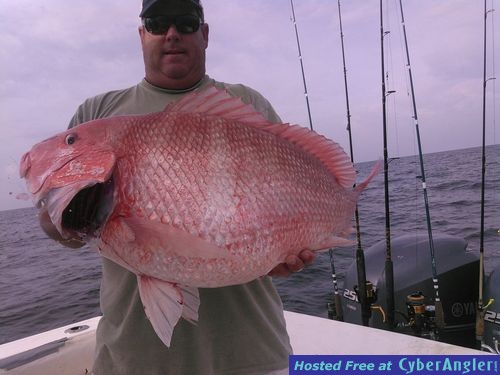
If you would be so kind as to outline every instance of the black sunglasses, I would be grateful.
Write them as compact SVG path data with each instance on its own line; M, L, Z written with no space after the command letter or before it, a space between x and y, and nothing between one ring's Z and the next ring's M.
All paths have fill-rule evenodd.
M146 30L150 33L154 35L162 35L168 32L169 29L173 24L178 32L184 34L188 34L196 32L199 28L202 22L200 18L194 15L188 14L187 15L167 16L159 15L161 16L147 17L143 18L142 22Z

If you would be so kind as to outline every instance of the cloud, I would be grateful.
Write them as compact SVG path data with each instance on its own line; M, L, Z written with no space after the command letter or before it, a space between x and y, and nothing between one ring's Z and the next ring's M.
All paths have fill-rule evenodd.
M110 90L132 86L144 76L138 33L140 1L44 0L19 0L15 2L0 0L0 12L3 16L0 25L0 71L2 82L0 86L0 118L2 150L0 154L1 185L0 190L0 210L15 206L7 192L21 187L14 166L25 151L38 141L64 129L76 108L85 98ZM478 146L482 88L482 3L465 0L409 0L403 2L422 137L426 152ZM271 102L284 121L309 126L289 0L203 0L207 20L210 26L210 41L207 56L208 73L217 80L245 83L263 93ZM339 30L337 2L329 0L295 0L295 9L313 121L317 131L339 142L347 149L348 141L345 93ZM356 160L371 160L381 157L382 136L379 1L352 0L341 4L353 136ZM389 152L395 157L415 153L415 140L401 32L400 15L394 7L397 2L389 2L384 15L385 29L391 32L384 38L390 89L397 92L388 97ZM500 134L489 125L489 142L494 142L493 134ZM489 85L490 104L495 85Z

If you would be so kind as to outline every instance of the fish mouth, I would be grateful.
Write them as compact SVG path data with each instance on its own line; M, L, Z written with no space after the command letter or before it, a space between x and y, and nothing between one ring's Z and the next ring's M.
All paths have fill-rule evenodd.
M63 231L72 231L77 233L81 236L88 236L97 237L99 230L107 220L112 208L114 184L112 178L103 183L98 183L80 190L73 198L62 212L61 225Z
M101 229L106 222L114 206L114 182L111 176L106 182L93 181L95 182L77 183L60 188L52 189L45 198L41 199L37 204L38 208L46 206L50 219L62 237L68 239L77 236L83 239L91 237L98 237Z

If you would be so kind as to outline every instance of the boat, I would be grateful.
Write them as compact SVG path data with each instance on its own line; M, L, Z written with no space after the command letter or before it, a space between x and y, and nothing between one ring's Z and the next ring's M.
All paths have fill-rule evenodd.
M395 310L399 312L397 316L399 331L387 330L384 316L389 309L384 305L387 294L384 263L385 239L364 251L369 265L365 273L370 284L367 288L373 298L370 327L362 326L360 305L358 299L356 265L352 267L345 279L341 294L344 313L344 322L285 311L285 317L294 353L313 355L371 354L396 355L436 354L457 355L483 355L497 351L500 338L500 320L499 303L487 305L484 316L485 326L485 345L492 350L480 351L463 344L460 340L465 337L468 343L474 334L475 308L478 298L477 288L478 282L468 282L479 279L479 259L466 251L467 243L459 238L442 235L434 235L437 268L444 311L444 326L437 326L435 312L433 275L429 266L431 262L428 237L420 235L409 235L392 238L392 253L394 257ZM87 374L91 371L96 329L100 316L0 345L0 374ZM494 270L487 280L485 294L499 301L500 271ZM405 266L418 264L415 273L409 273Z
M368 326L431 339L457 345L486 350L499 355L500 327L499 302L495 306L494 300L500 301L500 269L493 272L488 279L484 295L488 302L482 312L482 290L483 259L482 242L480 258L467 250L467 243L463 238L434 233L431 224L415 97L402 2L399 4L413 109L413 119L415 123L419 152L420 169L426 213L427 235L418 233L408 234L392 237L390 233L388 179L386 174L385 188L386 202L386 237L363 252L359 241L356 260L346 273L341 294L341 303L330 304L330 317L350 323ZM384 38L389 32L384 30L382 0L380 3L381 52L382 56L382 92L385 135L385 98L394 91L385 91L386 72L384 66ZM350 136L350 117L340 5L338 0L341 41L344 71L348 126ZM485 28L484 33L484 58L486 62L486 18L489 13L484 0ZM387 148L384 142L385 169L387 173ZM484 89L487 82L485 61ZM485 109L483 91L483 127ZM484 335L478 331L484 324ZM483 135L483 163L485 145ZM356 212L357 230L359 225ZM481 228L481 237L485 231Z
M392 238L392 252L394 260L394 276L395 325L391 328L397 332L420 336L458 345L475 347L476 304L478 299L477 281L479 277L479 258L473 254L466 251L467 243L462 239L446 235L435 235L434 242L444 317L444 324L438 328L436 321L435 307L433 299L434 292L430 262L428 236L421 234L410 234ZM372 293L378 294L371 303L373 309L369 326L382 329L387 329L385 314L387 310L386 300L387 294L384 265L385 241L381 241L366 250L366 277L372 285ZM343 291L344 321L361 325L361 308L355 289L357 285L357 267L354 263L346 274Z
M285 311L285 317L294 354L321 355L349 355L353 353L371 355L406 355L410 354L483 355L487 353L471 349L416 337L370 328L292 312ZM89 374L91 370L95 343L95 332L100 316L22 339L0 345L0 374L19 375L51 375L55 374L62 375ZM339 340L334 338L347 338L351 338Z
M492 303L488 305L485 309L483 317L484 325L484 342L482 346L482 349L493 353L500 354L500 267L493 270L489 275L485 289L485 295Z

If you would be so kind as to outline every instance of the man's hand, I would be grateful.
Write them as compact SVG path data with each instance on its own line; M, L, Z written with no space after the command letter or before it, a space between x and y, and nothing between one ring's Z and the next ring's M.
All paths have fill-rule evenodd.
M289 276L292 272L299 272L306 266L312 264L315 258L315 254L311 251L306 249L299 252L298 256L290 255L285 259L285 263L281 263L269 272L268 275L274 277L285 277Z

